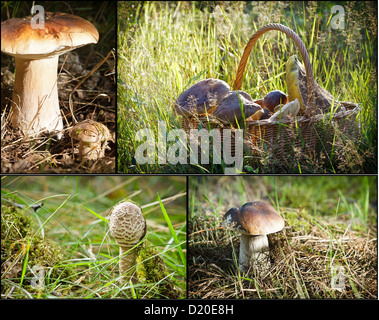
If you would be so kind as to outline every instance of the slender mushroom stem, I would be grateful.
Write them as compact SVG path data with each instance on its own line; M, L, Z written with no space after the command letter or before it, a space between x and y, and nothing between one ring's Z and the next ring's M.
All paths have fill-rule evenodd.
M240 241L240 251L239 255L240 263L240 267L243 271L247 270L251 267L255 267L259 270L267 269L270 267L269 252L269 246L268 239L266 235L256 235L254 236L241 234Z
M139 249L140 246L133 248L135 246L120 246L120 259L119 264L120 274L122 281L127 283L131 280L133 284L137 283L138 279L136 275L136 271L135 267Z
M25 59L15 56L16 72L13 96L12 111L12 126L20 128L23 132L31 135L35 135L42 131L57 132L59 140L62 136L63 122L60 112L57 85L58 54L50 58L36 59Z

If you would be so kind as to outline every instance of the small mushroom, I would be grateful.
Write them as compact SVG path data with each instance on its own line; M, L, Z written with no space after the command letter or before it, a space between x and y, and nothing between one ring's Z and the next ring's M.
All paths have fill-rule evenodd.
M230 91L229 85L225 82L221 80L215 79L209 78L211 79L205 79L198 82L183 92L178 98L175 103L175 109L177 113L185 116L196 114L200 115L206 113L211 114L213 111Z
M107 147L107 141L113 140L109 130L106 126L98 122L89 119L78 123L70 129L70 137L76 140L79 140L79 161L96 160L104 157L105 151Z
M256 201L244 204L241 208L233 208L227 211L225 215L224 214L225 225L240 233L240 240L239 263L240 267L243 271L247 271L250 267L255 267L259 270L266 270L270 267L269 252L269 246L267 234L276 233L283 229L284 225L284 220L270 204L262 202Z
M270 117L270 121L278 121L285 118L289 116L295 117L298 113L300 109L300 103L298 99L296 98L295 100L288 103L283 106L277 106L275 109L275 113Z
M276 106L277 107L279 105L283 105L287 103L288 102L288 98L286 94L283 92L279 90L273 90L266 95L263 100L264 108L268 109L269 111L273 112Z
M58 56L67 52L91 43L97 43L99 36L98 32L92 24L84 19L71 14L46 12L43 30L32 25L32 16L21 18L12 18L1 23L1 51L15 57L16 73L11 108L11 123L13 127L22 129L23 133L34 136L45 130L56 133L59 139L62 135L63 123L59 106L57 82Z
M146 236L146 222L143 216L141 208L137 205L131 202L126 201L118 204L112 210L109 222L109 229L111 234L115 239L120 248L119 249L120 257L119 266L121 279L127 283L132 279L132 283L138 282L135 268L138 252L141 247L140 241Z
M243 118L247 119L252 116L254 116L254 120L259 120L264 113L262 108L258 104L254 103L247 93L242 91L231 91L223 100L217 108L212 114L219 119L219 120L233 124L237 123L241 124ZM242 113L241 108L240 103L242 103Z

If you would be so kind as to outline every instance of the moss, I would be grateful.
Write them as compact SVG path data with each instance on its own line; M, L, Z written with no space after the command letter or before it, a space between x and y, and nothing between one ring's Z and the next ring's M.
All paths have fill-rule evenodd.
M16 240L21 237L22 238L27 236L30 232L32 225L31 218L25 215L26 214L21 214L19 210L12 206L2 205L1 210L1 240L5 239L6 237L10 240Z
M140 253L137 259L137 273L138 279L142 282L146 284L152 284L154 287L155 293L159 295L163 298L177 298L177 294L173 284L171 283L167 273L165 263L159 254L158 250L152 247L145 246L145 247L141 249Z
M18 209L12 206L2 205L1 212L1 268L2 276L7 280L1 287L1 293L4 294L15 284L19 285L21 283L22 271L26 262L25 274L23 280L22 285L29 293L33 294L39 291L39 297L42 289L32 285L33 281L36 282L36 274L37 270L42 270L44 288L47 289L49 285L56 283L60 279L68 279L73 273L71 269L62 266L66 253L63 249L50 239L43 238L39 235L34 235L35 231L31 217L27 215L27 211Z
M292 210L290 211L284 211L283 214L285 216L287 225L293 228L294 231L302 231L307 232L310 230L313 217L308 213L308 211L303 208L301 208L297 211Z

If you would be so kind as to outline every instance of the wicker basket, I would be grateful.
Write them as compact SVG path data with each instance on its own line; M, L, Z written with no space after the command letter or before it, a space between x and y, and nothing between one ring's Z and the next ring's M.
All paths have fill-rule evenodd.
M281 161L285 161L295 153L307 157L313 156L317 152L322 152L328 155L332 152L332 148L336 135L342 135L352 139L358 139L359 131L359 122L357 122L356 117L360 109L358 104L347 102L339 102L339 106L344 106L345 110L333 113L314 115L312 117L302 116L292 119L286 118L279 122L274 122L269 120L247 121L244 130L244 144L249 153L255 157L260 158L269 155L274 155L277 160ZM238 68L236 79L234 83L233 90L240 90L244 72L248 58L252 49L258 38L268 31L273 30L282 31L294 41L300 51L306 72L307 85L308 89L308 104L306 108L308 114L316 108L315 104L314 91L316 84L314 79L313 72L308 53L301 39L289 28L280 24L268 24L256 32L250 39L246 46ZM182 127L189 133L191 129L207 128L211 129L216 128L222 129L227 127L209 114L207 117L183 117L182 122ZM234 152L234 139L232 139L232 155Z

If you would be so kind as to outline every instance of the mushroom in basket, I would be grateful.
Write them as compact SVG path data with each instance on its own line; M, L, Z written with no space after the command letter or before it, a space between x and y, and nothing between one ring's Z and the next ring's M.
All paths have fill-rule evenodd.
M274 112L274 110L277 106L284 105L288 102L288 96L283 92L279 90L273 90L268 93L263 99L255 100L254 102L258 104L262 107L266 109L271 112Z
M251 120L260 120L265 113L262 107L258 104L254 103L250 95L245 92L241 91L231 91L224 99L212 114L220 120L234 125L237 123L242 124L243 119L247 120L248 118Z
M187 116L196 114L198 115L207 114L205 113L211 114L229 92L230 88L228 84L221 80L215 79L209 78L211 79L205 79L198 82L180 94L178 98L175 103L175 109L178 114Z

